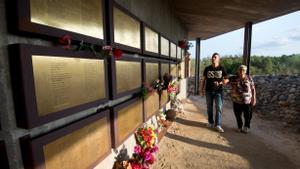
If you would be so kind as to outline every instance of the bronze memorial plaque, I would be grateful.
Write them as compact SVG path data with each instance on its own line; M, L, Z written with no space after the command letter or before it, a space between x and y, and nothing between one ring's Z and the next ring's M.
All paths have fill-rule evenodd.
M157 112L159 109L159 94L156 92L154 92L154 93L150 95L145 99L144 104L145 107L144 107L146 118L147 119Z
M157 92L154 92L154 93L150 95L145 99L144 104L145 107L144 108L146 116L146 120L148 118L156 112L159 108L159 96ZM146 83L148 84L150 84L154 81L158 79L158 63L146 63Z
M39 116L43 116L65 109L75 106L105 98L106 97L105 72L104 60L63 57L44 56L32 55L32 61L37 108Z
M158 45L159 36L158 33L157 33L153 31L147 27L145 27L145 50L150 52L157 53L158 53L159 46Z
M66 168L73 169L82 169L89 168L102 157L111 150L110 139L110 133L108 120L106 115L105 117L93 122L90 124L84 127L74 131L47 144L43 146L43 149L45 161L45 168L48 169Z
M148 84L150 84L154 81L159 79L158 75L159 75L158 63L146 63L146 83Z
M123 92L132 90L138 88L140 88L142 84L141 67L141 62L132 61L128 61L116 60L116 82L117 94L119 94Z
M167 90L163 90L161 97L161 106L167 103L168 101L168 95Z
M175 64L171 64L170 69L171 67L171 74L173 77L177 77L177 65Z
M176 50L177 48L175 44L174 43L170 43L171 47L171 51L170 56L171 58L176 59Z
M161 43L161 55L169 56L169 41L163 37L160 37Z
M103 15L102 0L89 0L88 3L84 0L63 0L59 1L47 0L30 0L30 13L31 19L30 17L31 22L47 26L61 29L81 34L93 37L102 39L104 38L103 21Z
M177 47L177 59L180 60L181 60L181 49L178 45Z
M143 120L143 109L142 100L140 99L136 101L121 109L117 112L117 127L118 133L117 131L118 137L119 143L120 143L126 139L134 130L142 124Z
M181 65L180 68L179 73L182 79L183 77L184 79L185 66L185 62L181 62L180 65Z
M114 34L114 42L117 43L128 46L140 49L141 47L140 22L131 17L119 9L115 7L113 9L113 14Z
M169 74L169 64L167 63L162 63L161 66L161 74L162 78L165 74Z

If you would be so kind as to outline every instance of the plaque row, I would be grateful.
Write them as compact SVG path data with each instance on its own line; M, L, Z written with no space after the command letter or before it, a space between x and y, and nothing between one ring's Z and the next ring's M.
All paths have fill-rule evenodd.
M39 0L15 0L8 2L10 9L9 11L12 18L9 22L12 30L17 33L28 33L28 35L37 35L44 38L53 39L61 37L68 34L76 41L83 41L88 43L104 45L109 43L115 48L120 48L123 50L135 53L142 54L146 56L159 57L175 60L182 60L183 54L183 50L174 42L173 42L150 26L143 22L137 17L121 6L114 1L96 0L90 0L88 3L82 0L70 1L60 1L60 3L56 3L56 1L48 0L41 1Z
M18 127L27 128L32 128L44 124L89 108L96 107L110 100L113 100L127 95L139 93L141 90L143 82L150 84L154 81L161 79L164 74L169 73L177 77L177 67L175 63L155 59L136 57L130 54L124 54L122 58L117 60L112 57L96 56L89 52L79 51L76 52L57 48L44 47L31 45L18 44L9 46L13 90L17 121ZM159 100L159 95L155 93L145 100L146 107L150 107L146 110L147 118L158 110L160 105ZM168 100L166 91L163 91L161 99L165 104Z

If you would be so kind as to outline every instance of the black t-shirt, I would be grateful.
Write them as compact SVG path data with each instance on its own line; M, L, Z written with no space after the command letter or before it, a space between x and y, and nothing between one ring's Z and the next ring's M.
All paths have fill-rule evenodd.
M206 77L206 85L205 90L209 92L222 92L223 88L223 85L218 85L214 82L221 82L227 75L227 73L224 67L220 66L214 68L211 64L210 66L206 67L204 70L203 76Z

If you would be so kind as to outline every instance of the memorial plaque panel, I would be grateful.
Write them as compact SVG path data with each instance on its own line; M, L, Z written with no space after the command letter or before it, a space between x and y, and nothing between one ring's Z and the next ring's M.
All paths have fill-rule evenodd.
M139 49L141 49L141 29L140 22L137 20L126 14L126 13L115 7L113 9L113 14L114 34L114 42L117 43L127 46Z
M21 138L21 145L24 164L26 169L29 168L40 168L55 169L59 166L65 166L62 168L70 168L74 169L91 168L98 164L103 158L110 154L111 148L110 123L109 111L107 109L106 111L100 112L83 120L76 122L58 130L56 130L48 134L35 138L30 138L29 136Z
M31 22L47 26L61 29L82 34L85 35L101 39L104 39L103 22L102 0L89 0L89 4L84 0L62 0L57 3L57 1L49 0L30 0L30 10Z
M13 83L14 101L17 123L18 127L28 128L32 128L86 109L97 106L102 103L108 101L108 81L107 62L106 58L94 55L90 52L79 51L75 52L62 49L21 44L17 44L9 46L12 79Z
M114 123L112 127L114 132L113 143L113 147L116 148L132 134L143 122L143 107L142 100L138 98L136 98L116 106L116 107L112 108L113 114L113 121Z
M145 35L145 50L149 52L158 53L159 48L158 43L159 37L158 33L154 32L154 31L147 27L144 27Z
M135 89L141 87L142 81L141 62L127 61L120 60L116 60L116 78L117 94Z
M176 59L176 50L177 48L175 44L171 42L170 44L170 48L171 52L170 50L170 56L172 59Z
M82 104L92 102L106 97L105 72L104 60L90 59L76 58L43 56L33 55L32 60L36 99L38 114L40 117L55 112Z
M160 38L161 48L161 55L164 57L169 57L169 49L170 51L169 46L169 41L165 38L161 36Z
M148 96L144 101L144 105L145 117L145 121L153 115L159 111L159 94L156 92L154 92L154 93Z
M159 79L159 69L158 65L159 67L158 63L145 63L146 65L146 76L145 74L146 78L146 82L147 84L151 84L154 81Z
M174 77L177 77L177 65L175 64L170 64L171 71L171 75Z

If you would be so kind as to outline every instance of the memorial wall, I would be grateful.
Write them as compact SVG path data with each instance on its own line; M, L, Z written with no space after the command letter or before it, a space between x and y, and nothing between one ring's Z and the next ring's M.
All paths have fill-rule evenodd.
M59 2L47 0L43 1L35 0L15 0L6 4L1 0L0 8L7 7L5 15L11 15L11 19L7 22L9 42L1 42L7 49L6 53L0 50L0 54L4 53L7 72L12 87L7 87L11 98L10 109L3 109L6 113L0 116L14 120L7 123L0 119L0 129L6 132L13 132L16 136L14 141L8 136L0 137L1 161L1 168L34 168L56 168L61 165L67 168L93 168L111 154L113 148L118 148L131 136L138 127L151 118L168 103L169 99L166 89L161 93L156 92L143 99L138 96L144 84L151 84L155 81L162 80L164 75L170 74L174 77L178 77L178 66L182 60L182 51L172 37L149 24L115 1L101 0L93 0L88 2L81 0L70 1L64 0ZM106 55L103 51L104 46L111 46L113 51L117 49L121 51L121 57L115 57L115 53ZM67 37L62 44L57 42L63 37ZM13 154L16 159L10 159ZM102 49L98 52L96 47ZM16 40L11 40L16 36Z

